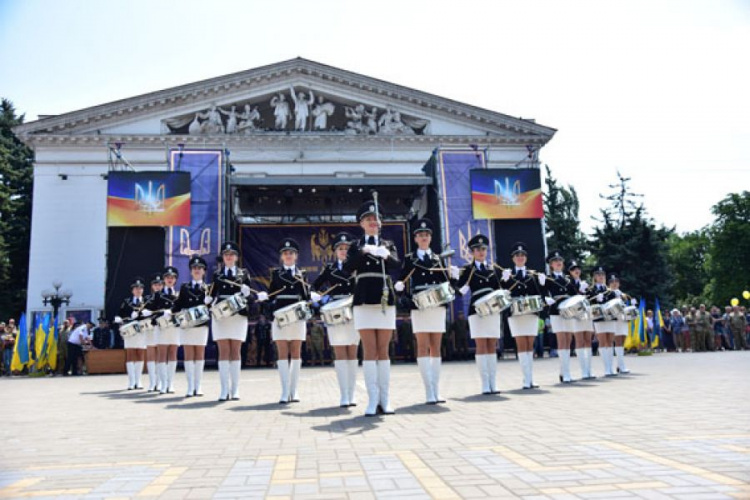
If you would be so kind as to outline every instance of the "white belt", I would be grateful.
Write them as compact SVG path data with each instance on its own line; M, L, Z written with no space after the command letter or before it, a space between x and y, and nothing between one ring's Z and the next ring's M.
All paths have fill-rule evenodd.
M484 288L474 291L472 291L473 296L474 295L478 294L482 292L488 291L492 291L495 289L489 288Z
M301 300L301 297L298 295L279 295L274 298L281 299L292 299Z
M357 282L360 278L374 278L383 279L384 275L381 273L375 273L371 272L370 273L366 273L358 274L356 277ZM385 275L386 279L390 279L390 275L387 274Z

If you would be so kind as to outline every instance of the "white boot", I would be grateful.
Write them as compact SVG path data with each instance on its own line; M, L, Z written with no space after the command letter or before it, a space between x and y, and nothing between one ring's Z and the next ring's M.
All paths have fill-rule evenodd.
M356 391L358 364L357 358L352 360L347 360L348 366L348 381L347 385L349 393L349 406L356 406L357 404L355 395Z
M134 362L126 362L126 369L128 377L128 381L127 390L131 390L133 389L135 385L134 378Z
M240 400L239 391L239 382L241 370L241 360L233 360L229 362L230 379L231 381L230 390L231 400Z
M592 375L592 359L593 355L591 347L587 347L583 349L585 362L586 376L588 379L592 379L597 378Z
M612 348L611 347L607 347L599 346L599 352L601 356L603 364L605 377L612 376L612 371L611 360L610 356Z
M368 405L364 416L373 416L377 415L379 405L378 362L365 360L363 363L363 369L366 387L368 395Z
M431 357L431 362L432 384L434 397L437 403L444 403L447 401L441 397L439 389L441 366L442 361L441 357Z
M349 407L349 393L348 384L349 378L348 373L349 365L348 360L334 360L334 366L340 391L340 408Z
M586 369L586 361L585 352L584 348L580 347L576 347L576 354L579 364L581 375L581 379L584 380L587 378Z
M496 394L500 392L497 389L496 379L497 365L497 354L491 354L485 355L485 360L487 373L488 383L490 391L490 394Z
M623 374L630 373L630 370L627 369L625 365L625 357L624 346L615 346L615 352L617 356L618 368L618 372Z
M531 389L539 387L533 383L533 352L525 352L523 353L519 353L519 361L521 361L522 368L524 377L524 389Z
M431 358L427 357L418 357L417 360L424 386L426 395L426 404L437 404L433 390L431 372Z
M220 392L219 401L227 401L229 398L229 360L218 360L218 366L220 378Z
M148 392L155 391L158 384L156 370L156 361L147 361L146 366L149 379L149 383Z
M380 360L377 362L378 372L379 399L382 412L387 415L394 414L395 412L391 406L389 398L390 378L390 374L391 364L390 360Z
M167 379L168 379L167 372L167 363L163 363L159 362L161 363L157 363L157 367L158 387L160 394L166 394L168 386Z
M570 371L570 349L558 349L558 354L560 361L560 382L564 383L568 383L572 382Z
M484 360L484 355L475 355L475 362L480 375L481 381L481 393L487 395L485 394L490 394L489 377L487 371L486 364Z
M171 394L175 393L173 384L174 378L176 372L177 364L177 360L173 361L169 361L166 363L167 367L167 393Z
M202 391L201 384L203 372L204 370L205 360L195 360L194 363L194 396L203 396L204 394Z
M134 378L135 383L134 388L137 389L143 389L141 382L141 376L142 376L144 361L138 361L134 363L134 371L135 369Z
M300 400L298 394L298 386L301 369L301 359L292 359L290 363L290 373L289 394L291 402L299 402Z
M530 381L528 377L527 363L526 354L525 352L518 352L518 360L522 371L523 381L523 389L530 389Z
M277 368L280 378L281 387L282 391L279 401L280 404L287 404L289 401L289 376L290 372L289 367L289 360L277 360Z
M186 377L187 383L187 388L185 397L192 397L194 392L194 377L195 361L184 361L184 369Z

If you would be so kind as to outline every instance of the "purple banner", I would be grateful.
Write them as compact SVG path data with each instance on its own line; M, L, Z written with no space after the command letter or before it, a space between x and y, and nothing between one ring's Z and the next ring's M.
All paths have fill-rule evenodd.
M188 261L194 255L199 255L209 263L209 271L211 270L222 241L224 191L223 187L224 171L223 153L219 150L170 150L170 169L174 171L190 172L191 178L190 188L191 196L191 226L170 226L167 233L166 250L166 262L179 270L181 279L185 279L189 276Z
M356 237L362 234L360 227L354 224L332 224L298 225L283 224L279 225L245 225L240 227L240 244L242 252L243 264L248 270L253 281L257 283L259 288L268 289L271 269L280 265L278 247L283 238L290 237L296 240L300 246L298 265L308 273L308 279L311 283L318 275L324 265L335 258L330 243L337 232L346 231ZM406 232L404 223L392 223L384 222L382 230L383 237L394 242L397 248L399 257L403 257L406 246Z

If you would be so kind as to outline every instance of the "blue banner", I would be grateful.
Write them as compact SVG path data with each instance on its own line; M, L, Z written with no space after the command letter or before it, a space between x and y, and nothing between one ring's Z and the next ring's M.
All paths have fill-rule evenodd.
M191 221L189 226L170 226L167 233L166 250L166 264L177 267L183 280L189 276L188 261L194 255L199 255L209 263L209 272L212 267L223 238L224 170L223 153L219 150L176 150L170 150L170 169L174 171L190 172L190 200Z

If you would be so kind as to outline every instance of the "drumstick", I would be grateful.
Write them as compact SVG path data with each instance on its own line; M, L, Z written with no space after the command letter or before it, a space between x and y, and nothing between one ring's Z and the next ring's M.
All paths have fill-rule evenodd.
M326 290L322 293L320 294L321 296L328 295L331 291L339 286L340 286L340 284L336 284Z

